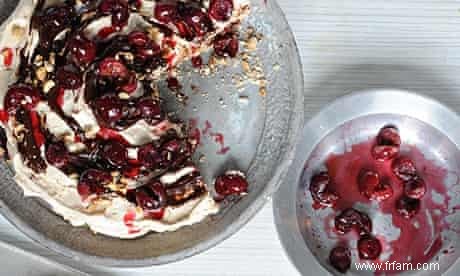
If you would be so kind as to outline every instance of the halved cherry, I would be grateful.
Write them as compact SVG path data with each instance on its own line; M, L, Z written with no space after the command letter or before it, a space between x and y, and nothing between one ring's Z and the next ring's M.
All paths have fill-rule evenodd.
M174 20L177 16L177 10L175 5L169 4L159 4L159 3L155 6L154 14L154 18L163 23L168 23Z
M233 1L231 0L211 0L208 13L213 18L219 21L224 21L228 20L231 16L233 11Z
M248 191L248 183L246 179L242 173L230 171L216 178L215 183L215 189L218 194L224 196L232 195L237 195L246 194Z
M334 206L337 200L338 200L338 196L335 192L330 189L329 185L332 180L330 178L327 172L320 172L312 176L310 183L309 190L314 201L325 207L329 207Z
M139 47L143 47L147 45L147 44L150 40L146 33L145 33L141 31L132 31L128 36L128 40L130 44Z
M213 27L212 23L208 15L200 10L201 9L192 8L188 8L186 13L183 16L183 18L186 23L191 29L195 37L201 37L208 33Z
M92 104L93 109L98 120L102 122L102 124L109 127L113 127L123 116L123 108L124 104L116 95L112 95L108 94L96 99Z
M351 265L351 253L348 247L342 246L337 246L331 250L329 257L329 261L332 266L338 271L345 274L350 267Z
M372 149L372 155L376 160L380 161L384 161L392 159L398 155L400 150L398 146L384 145L375 145Z
M166 207L167 198L165 190L162 184L158 182L153 182L136 189L135 196L137 205L141 207L144 211L144 215L152 219L159 220L163 218L165 205Z
M417 176L409 180L404 183L404 191L405 195L411 198L415 199L419 199L423 197L426 192L426 185L424 181L421 177Z
M400 179L404 181L407 181L417 176L417 170L413 161L410 159L406 157L399 157L399 158L393 161L392 166L393 173Z
M105 77L116 79L117 78L123 79L127 77L128 77L128 70L124 64L120 61L114 58L108 57L103 60L99 65L99 75Z
M127 165L128 159L128 154L126 146L119 142L115 140L111 140L104 144L101 149L100 156L105 160L112 166L116 168L121 168Z
M380 178L378 173L374 171L366 169L362 169L359 174L358 177L358 186L361 194L362 194L368 198L371 198L374 190L380 185Z
M162 116L159 103L150 98L146 97L138 101L137 106L137 107L140 111L142 118L149 123L152 124L158 123L162 118Z
M380 182L380 183L373 191L370 198L371 200L382 201L386 200L393 196L393 188L389 181L389 179L385 179Z
M67 148L63 142L55 142L48 145L47 144L45 155L48 162L52 165L56 167L61 169L65 167L69 164L70 158L70 154Z
M69 50L71 55L72 61L76 64L80 66L86 66L92 62L93 62L96 56L96 44L82 35L76 35L69 43Z
M5 96L4 101L4 108L9 112L15 112L19 107L32 108L40 101L41 97L39 91L29 86L25 85L14 85L9 88Z
M378 135L377 138L377 144L380 145L385 145L398 146L398 148L401 144L401 140L398 129L394 126L390 125L384 127L380 130Z
M81 76L77 73L62 67L57 70L56 77L57 82L59 86L65 89L77 89L82 86L82 81Z
M150 169L154 169L160 167L162 161L162 157L158 150L154 145L150 143L151 144L146 144L141 146L138 151L138 159L141 163L143 165L147 168Z
M343 210L340 214L336 216L335 221L334 221L337 232L341 234L345 234L349 232L353 229L360 235L364 235L368 234L372 232L372 224L370 219L368 215L353 208L348 208Z
M129 17L130 15L129 11L128 2L124 0L103 0L100 4L98 8L101 13L105 14L109 14L111 15L112 25L116 26L117 27L121 27L125 26L128 22Z
M224 57L226 56L235 57L237 54L239 46L239 42L237 37L235 34L231 33L227 33L225 34L219 35L215 37L214 44L214 51L216 55Z
M420 200L407 197L408 196L403 196L399 199L398 199L395 206L398 213L403 217L409 219L413 217L419 212L420 208Z
M370 260L376 260L380 255L382 251L382 247L380 241L376 238L370 235L365 235L360 238L358 242L358 249L359 255L361 259Z
M81 174L77 187L77 189L80 195L85 198L92 194L103 194L106 190L104 186L108 184L112 181L112 176L107 172L101 170L93 169L88 169Z
M377 140L376 144L372 149L372 154L375 159L380 161L384 161L392 159L398 155L399 153L401 141L398 129L395 127L390 125L382 128L379 132L377 136Z

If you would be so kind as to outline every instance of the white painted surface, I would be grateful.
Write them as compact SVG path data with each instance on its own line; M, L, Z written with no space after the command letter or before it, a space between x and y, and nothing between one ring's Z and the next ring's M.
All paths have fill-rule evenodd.
M460 105L460 77L460 1L436 0L347 0L279 0L280 4L283 8L297 38L304 68L307 116L310 116L333 98L355 90L379 87L389 87L410 89L433 96L454 108ZM297 275L294 267L290 265L280 246L273 223L271 204L268 204L247 226L232 237L218 246L200 255L178 263L152 268L129 270L100 270L86 267L82 269L94 275L200 275ZM8 224L4 219L0 219L0 239L49 257L59 261L63 260L38 247ZM2 257L0 269L0 275L4 275L3 266L10 262Z

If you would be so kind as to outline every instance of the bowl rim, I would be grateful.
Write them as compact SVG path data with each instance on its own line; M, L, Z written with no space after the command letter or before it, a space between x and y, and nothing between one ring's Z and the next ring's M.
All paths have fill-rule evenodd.
M318 126L318 122L324 119L327 114L334 113L335 108L345 102L349 103L359 101L366 97L371 97L385 94L387 98L402 96L413 99L430 106L436 106L440 111L454 119L460 124L460 115L452 109L436 99L432 97L416 93L418 92L401 89L384 88L375 88L355 91L336 98L330 102L326 104L306 122L304 126L296 147L296 155L281 186L274 194L272 209L277 234L283 249L291 263L302 276L307 265L309 273L318 274L334 275L335 272L321 264L305 242L303 238L298 224L297 213L297 203L295 199L297 195L297 188L305 163L319 142L333 129L351 120L370 115L383 114L407 115L406 112L369 112L358 115L352 115L346 118L336 120L334 128L330 129L318 137L314 137L314 141L308 146L302 146L303 137L308 135L308 129L313 125ZM444 273L451 271L460 266L460 258L458 258ZM456 141L444 133L459 149L459 145L460 141ZM408 115L417 119L424 121L423 118L417 118L412 115ZM286 200L286 198L292 198L295 200ZM307 158L302 158L302 156L307 156Z
M121 259L91 255L68 247L53 240L47 238L41 233L28 226L28 224L13 213L14 212L0 199L0 213L17 229L31 239L38 245L67 258L76 264L95 265L106 267L117 267L121 268L138 267L144 267L165 264L179 261L198 254L218 245L240 230L244 226L260 211L267 201L271 199L273 193L277 190L288 171L289 166L294 159L294 147L287 150L280 161L276 171L273 176L266 184L263 190L247 208L241 213L239 217L226 227L226 229L210 239L191 247L174 253L151 258L137 259ZM280 21L284 23L288 32L285 33L286 41L293 46L294 55L292 67L296 69L291 71L299 81L299 85L293 88L298 99L293 102L293 107L291 115L289 119L290 124L288 128L290 132L285 143L291 145L296 145L298 137L301 132L304 118L304 78L302 64L298 46L291 28L284 13L280 7L276 0L266 0L272 8L278 11L280 16ZM12 13L13 16L17 11L22 2L28 0L19 0L18 4ZM0 30L11 18L11 16L0 25Z

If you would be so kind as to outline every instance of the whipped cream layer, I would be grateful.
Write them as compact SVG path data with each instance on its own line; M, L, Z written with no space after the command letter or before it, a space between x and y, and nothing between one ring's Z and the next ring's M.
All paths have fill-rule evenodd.
M23 0L12 16L2 27L0 65L0 118L7 140L7 153L15 172L16 183L23 188L25 196L36 196L47 202L55 212L75 226L87 226L96 233L122 238L135 238L150 232L174 231L180 227L197 223L219 210L191 158L197 143L196 137L191 137L183 123L170 118L161 110L162 103L155 84L172 73L176 66L210 49L217 37L228 39L233 28L249 13L249 3L245 0L223 1L223 8L232 11L223 14L209 8L217 3L206 1L200 7L195 1L142 1L134 3L117 0L76 2L66 7L59 1L48 2ZM171 20L157 17L166 8L180 10ZM51 23L45 20L61 13L65 15ZM136 64L138 56L147 57L147 62ZM88 55L93 49L86 45L95 45L95 56ZM141 46L147 36L149 48ZM127 41L132 44L128 47L117 45ZM130 13L124 13L127 6ZM50 25L51 31L45 32Z

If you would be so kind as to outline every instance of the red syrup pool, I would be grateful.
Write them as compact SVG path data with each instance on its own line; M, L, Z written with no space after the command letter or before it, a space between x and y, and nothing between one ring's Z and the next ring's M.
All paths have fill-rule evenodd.
M379 215L390 215L392 224L399 233L394 240L388 239L385 234L374 230L374 234L381 242L383 249L381 256L376 262L391 262L410 263L414 264L428 262L440 251L443 245L442 232L450 227L445 218L449 214L448 205L449 197L443 182L447 175L447 171L426 158L415 146L404 145L400 156L406 156L413 160L420 175L425 181L427 185L427 192L421 200L421 209L412 219L407 219L398 214L395 207L396 201L403 193L403 183L393 173L391 169L391 161L376 161L371 154L371 149L375 142L375 138L371 140L353 145L350 150L342 154L332 154L328 156L325 165L332 180L330 186L335 191L339 197L334 208L336 214L341 210L352 207L357 203L369 206L373 203ZM379 202L369 200L359 192L357 181L359 173L364 168L379 172L381 180L390 182L394 192L393 196L386 200ZM330 219L326 219L324 227L326 232L335 231L330 224ZM318 206L314 204L313 208L318 210ZM375 226L375 219L371 217ZM331 233L326 233L329 238ZM348 244L355 244L353 241ZM343 241L343 237L338 236ZM355 238L352 234L351 239Z

